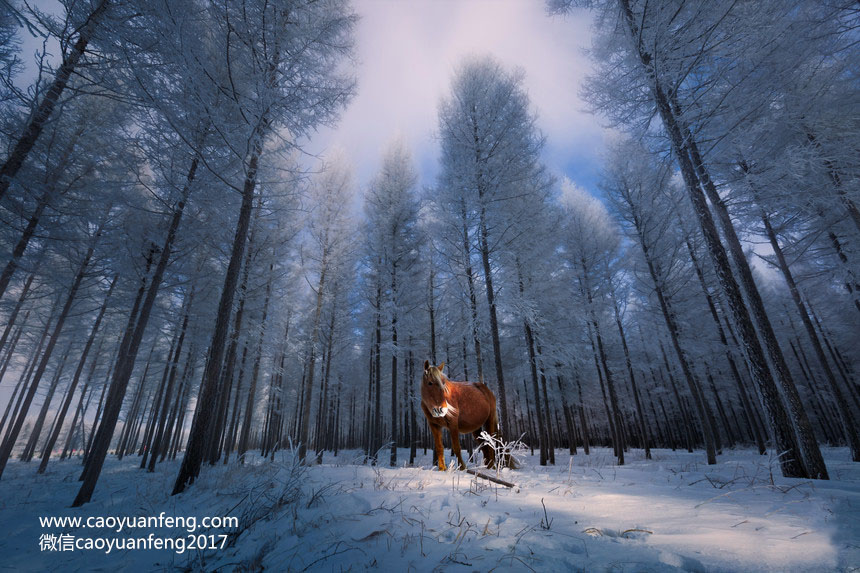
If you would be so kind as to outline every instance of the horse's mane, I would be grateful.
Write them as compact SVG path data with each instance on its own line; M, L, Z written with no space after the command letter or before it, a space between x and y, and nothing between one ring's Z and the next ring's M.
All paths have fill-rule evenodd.
M435 382L439 383L446 397L450 396L451 391L448 384L453 382L446 376L444 374L441 369L435 366L430 366L427 371L428 374Z

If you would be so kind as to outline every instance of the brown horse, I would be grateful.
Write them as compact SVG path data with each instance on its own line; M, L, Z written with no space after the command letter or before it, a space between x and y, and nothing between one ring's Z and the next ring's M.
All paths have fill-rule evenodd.
M495 437L498 433L498 422L495 396L484 383L458 382L451 381L443 374L444 362L437 366L433 366L425 360L421 389L421 407L430 427L434 440L434 451L439 469L446 470L442 440L442 428L447 428L451 436L453 454L456 455L461 470L466 469L461 453L459 438L460 433L471 432L479 442L482 429ZM492 447L485 443L480 447L487 467L495 467L495 453Z

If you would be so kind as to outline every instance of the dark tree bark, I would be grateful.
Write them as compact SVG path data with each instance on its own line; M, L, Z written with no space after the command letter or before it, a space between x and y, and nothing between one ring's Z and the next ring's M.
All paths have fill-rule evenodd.
M220 298L206 366L183 461L172 492L175 495L184 491L186 485L193 482L198 475L208 444L212 438L212 415L215 408L218 388L233 302L239 277L239 273L249 230L257 177L258 163L263 147L262 125L259 125L252 137L252 148L247 163L241 204L229 262Z
M4 436L4 441L12 436L12 425L17 418L19 412L24 401L25 396L29 387L31 378L39 362L39 357L45 342L51 329L52 323L51 318L59 305L61 298L57 297L54 302L38 343L33 350L28 359L25 371L20 380L21 390L14 408L10 422L10 427L8 427Z
M844 397L834 374L828 362L822 346L806 308L802 301L796 284L768 215L762 209L761 216L766 235L774 251L778 267L783 275L816 357L835 400L836 407L843 432L847 438L854 462L860 462L860 438L857 431L857 425L848 402Z
M465 202L465 200L461 199L462 234L463 242L464 272L467 282L469 297L471 317L471 330L475 353L478 381L484 382L482 351L478 328L478 316L476 291L474 283L474 275L471 260L471 244L469 236L468 220ZM467 367L464 362L464 369Z
M18 315L23 304L26 299L35 276L35 268L25 281L23 285L15 306L7 319L7 322L2 335L0 338L0 351L4 348L12 329L15 324ZM0 290L0 296L2 296L2 290ZM0 375L0 380L2 380L2 375Z
M53 377L48 387L48 391L32 428L25 448L21 454L20 459L25 462L31 461L36 449L38 440L41 434L49 408L59 382L68 357L72 347L70 342L56 367Z
M46 443L45 448L38 471L39 474L44 473L48 463L54 445L59 436L62 425L83 371L88 355L100 326L113 290L118 280L118 274L115 274L111 282L102 305L93 325L89 336L81 353L77 368L74 374L67 393L66 398L58 414L58 419L53 431ZM74 420L71 428L74 428Z
M625 461L621 427L622 421L613 377L610 369L598 322L591 309L590 324L594 331L594 337L591 341L595 359L595 366L598 371L602 392L604 388L604 382L609 394L608 405L606 391L603 396L611 431L613 445L617 459L618 465L624 465ZM589 304L591 298L589 293ZM598 357L600 362L598 366Z
M705 296L711 315L716 327L734 380L738 389L744 411L750 421L753 421L754 413L743 381L733 356L732 350L723 328L712 296L705 280L704 274L699 262L692 244L687 236L685 241L701 287ZM760 455L764 455L766 450L764 437L757 424L752 423L753 436L756 442Z
M622 323L620 312L617 301L613 295L613 302L614 316L619 333L625 358L625 362L629 375L631 391L633 395L638 417L639 427L639 431L645 453L645 459L651 459L650 440L649 433L646 426L644 412L639 395L633 369L628 346Z
M618 0L629 34L632 50L640 62L651 85L651 91L663 124L668 134L698 221L703 233L713 263L734 319L744 344L753 378L761 390L762 400L773 430L778 450L785 453L780 459L783 474L787 477L821 477L820 471L816 473L807 468L790 418L781 400L779 390L768 368L766 358L742 294L731 269L726 251L721 241L698 178L694 164L689 155L683 133L674 115L663 83L658 77L654 68L654 57L640 44L636 43L639 31L629 0Z
M678 103L673 99L670 113L674 112L677 126L683 133L690 159L694 165L699 182L720 222L730 254L740 277L742 286L746 294L750 309L762 341L775 370L776 377L792 421L803 464L812 479L829 479L825 464L804 408L779 343L768 316L739 239L725 203L720 196L699 152L696 142L689 129L680 119L681 115Z
M567 429L567 438L570 455L574 455L577 453L576 438L576 427L571 407L568 403L565 391L563 387L562 378L559 372L561 368L561 364L556 364L556 380L558 389L562 402L562 408Z
M3 417L0 421L0 434L2 434L4 428L6 428L6 423L12 408L13 403L15 403L16 399L19 395L19 391L23 396L24 377L19 377L18 381L4 411ZM18 329L12 340L5 359L2 369L0 369L0 381L2 381L8 366L12 359L14 350L21 335L24 329L24 325L21 325ZM25 315L24 324L26 321L29 310Z
M51 116L69 80L85 51L101 18L107 10L110 4L109 0L101 0L82 25L77 39L73 45L71 51L63 56L63 61L56 73L54 80L35 110L30 116L26 126L0 170L0 199L4 196L8 189L11 182L17 174L38 139Z
M165 409L170 396L166 396L166 391L169 375L170 377L171 367L177 355L177 343L180 336L180 329L178 324L174 329L161 377L154 399L149 410L149 415L143 438L140 444L138 454L141 458L140 469L146 468L152 449L153 441L158 417L161 411Z
M582 444L585 455L590 455L590 434L584 407L581 382L580 377L578 372L575 372L575 377L577 386L579 402L578 408L578 412L580 420L580 426L582 429Z
M307 453L309 435L310 415L312 407L312 400L314 388L314 380L316 360L316 345L320 331L322 311L327 285L326 281L329 270L329 248L327 243L323 250L319 281L316 287L316 303L308 352L308 372L303 386L304 390L304 395L301 403L302 421L300 426L298 456L303 464ZM324 242L328 242L328 230Z
M100 236L107 217L106 211L103 219L91 242L83 259L79 266L63 307L58 317L47 345L29 387L27 394L9 435L0 447L0 477L5 468L38 387L40 380L47 367L53 350L58 340L66 319L68 316L95 250L96 244Z
M98 428L87 462L82 485L72 505L78 507L90 501L101 471L120 412L128 383L133 371L140 344L170 258L173 245L200 159L196 155L192 161L186 178L181 197L174 210L152 279L138 316L133 311L130 320L136 320L133 330L127 329L119 346L120 350L115 364L103 416Z
M60 459L65 460L72 448L76 424L81 419L81 435L83 440L83 425L84 421L83 416L87 410L92 397L91 384L94 373L101 355L101 350L106 336L102 336L96 350L83 388L81 392L81 396L71 423L68 435Z
M535 411L535 415L537 426L537 438L539 442L540 460L540 465L545 466L548 460L548 447L546 433L546 424L543 415L538 379L537 368L534 345L534 340L531 328L527 320L523 321L529 359L529 363L532 381L532 389L534 397Z
M154 436L150 441L148 471L153 472L158 457L163 447L163 441L167 419L168 410L167 405L172 397L178 369L179 361L181 355L189 321L190 310L193 303L194 293L193 288L189 294L185 306L185 310L179 336L173 354L173 359L170 365L170 372L160 410L158 416L159 416Z
M237 455L242 462L244 462L244 455L248 448L257 386L262 355L262 347L266 329L273 274L273 265L270 265L262 316L261 321L261 326L251 378L244 416L241 436ZM287 315L285 338L288 339L291 317L289 311Z
M494 361L499 394L499 401L501 413L501 427L500 432L501 436L507 436L509 420L502 360L500 339L496 305L496 294L493 284L493 277L490 262L490 254L488 233L485 210L482 204L480 212L480 249L485 281L486 293L489 310L490 330L494 353ZM479 194L482 188L479 184Z
M398 319L396 306L397 296L397 270L396 261L392 266L391 294L392 302L391 333L392 346L391 365L391 417L392 421L391 436L392 440L389 464L392 467L396 467L397 459L397 430L398 426L397 411L397 366L398 358L397 319Z

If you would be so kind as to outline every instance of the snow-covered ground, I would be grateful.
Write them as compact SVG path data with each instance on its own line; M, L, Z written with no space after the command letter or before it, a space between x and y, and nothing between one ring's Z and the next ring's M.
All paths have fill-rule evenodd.
M139 458L109 459L92 503L76 510L68 507L78 489L79 460L52 463L46 475L36 476L36 464L11 463L0 482L0 571L138 571L184 569L207 571L257 570L504 571L848 571L860 569L860 464L852 463L846 448L824 450L832 480L824 482L781 478L774 460L746 450L724 452L716 467L703 464L704 454L655 450L653 460L646 461L639 450L630 451L626 467L615 467L610 450L596 449L588 456L556 452L556 466L540 467L535 458L526 456L523 469L502 471L501 477L517 484L512 490L462 472L430 470L430 453L419 456L420 467L376 468L358 464L358 452L341 452L337 458L327 455L322 466L294 467L288 452L273 463L255 458L241 468L236 465L207 467L196 484L181 496L168 496L179 462L161 464L153 474L138 469ZM178 516L238 516L241 530L224 548L178 552L164 549L40 551L40 535L54 533L85 537L184 537L187 529L148 528L125 530L41 527L38 516L157 516L161 513ZM192 535L211 535L217 546L227 529L197 530ZM399 451L399 460L408 459L408 451Z

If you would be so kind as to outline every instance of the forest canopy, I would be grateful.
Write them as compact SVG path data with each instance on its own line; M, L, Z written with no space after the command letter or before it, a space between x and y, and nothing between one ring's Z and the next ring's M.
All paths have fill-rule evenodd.
M584 186L547 161L547 140L522 69L487 53L460 59L434 113L438 155L433 178L426 178L408 143L392 134L368 182L359 182L346 155L330 149L308 168L309 143L322 128L334 128L361 88L355 67L357 11L347 0L63 0L53 13L19 0L6 0L0 13L0 376L0 478L10 459L39 460L40 474L53 459L80 456L84 464L75 507L92 500L106 457L139 455L142 469L181 457L172 493L183 492L212 464L242 464L253 452L267 458L291 446L308 465L342 449L361 450L365 464L403 465L431 442L418 390L423 363L442 364L450 380L485 382L497 398L501 438L539 449L540 465L555 464L555 450L610 446L620 466L630 449L681 448L714 465L723 449L745 445L776 454L784 476L828 480L820 445L845 445L859 462L860 359L860 131L856 2L548 0L546 19L582 13L593 19L590 76L569 101L584 104L608 130L597 183ZM20 40L28 33L55 42L60 53L31 60Z

